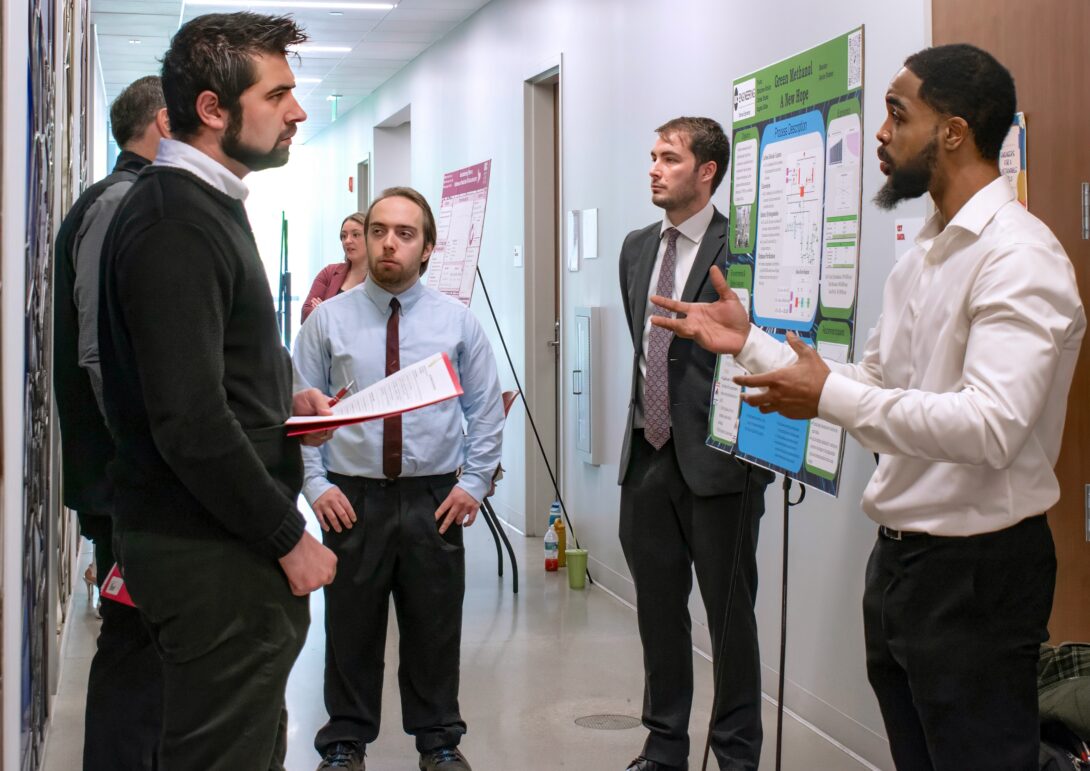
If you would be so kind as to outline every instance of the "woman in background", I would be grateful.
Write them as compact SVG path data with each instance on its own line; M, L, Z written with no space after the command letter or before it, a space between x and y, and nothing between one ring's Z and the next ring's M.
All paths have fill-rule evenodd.
M357 212L348 216L341 225L340 240L345 256L344 261L328 265L320 271L313 283L302 309L302 322L304 322L313 310L325 300L364 282L367 274L367 260L365 242L365 213Z

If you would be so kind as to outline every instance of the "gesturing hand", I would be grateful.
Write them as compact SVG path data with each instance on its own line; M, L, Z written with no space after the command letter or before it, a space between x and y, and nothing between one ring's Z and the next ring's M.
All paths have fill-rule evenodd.
M452 523L462 525L466 527L471 526L475 520L481 503L475 499L462 488L455 486L434 514L436 521L441 521L439 528L439 534L445 533Z
M787 341L798 357L796 362L786 367L759 375L740 376L733 379L737 384L750 388L764 388L762 392L747 392L742 397L747 404L759 408L762 413L777 412L790 419L809 419L817 417L821 394L830 372L828 365L814 349L802 342L794 332L788 332Z
M710 279L719 296L717 301L709 303L692 303L678 301L655 295L650 298L655 305L678 314L677 318L655 315L651 317L651 323L672 331L680 337L694 339L700 346L714 353L738 355L748 338L750 324L747 311L734 291L730 289L720 269L714 266L710 269Z

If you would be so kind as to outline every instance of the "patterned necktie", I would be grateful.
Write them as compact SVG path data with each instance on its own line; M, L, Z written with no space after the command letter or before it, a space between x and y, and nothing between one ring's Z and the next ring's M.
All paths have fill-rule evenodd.
M646 373L643 409L645 438L657 451L669 440L671 427L667 368L669 347L674 333L652 324L648 338L646 360ZM664 232L669 240L663 257L655 294L672 299L675 287L676 247L679 230L671 227ZM675 315L655 307L651 315L671 316Z
M395 479L400 476L402 469L402 419L401 414L383 419L383 473L386 478ZM396 297L390 300L391 311L387 326L386 347L386 377L400 370L399 351L399 315L400 303Z

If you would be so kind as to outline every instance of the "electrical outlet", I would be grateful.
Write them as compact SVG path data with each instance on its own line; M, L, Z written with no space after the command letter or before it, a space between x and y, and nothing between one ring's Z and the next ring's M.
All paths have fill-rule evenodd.
M513 251L513 265L515 268L519 268L523 267L523 263L522 250L520 246L515 245Z

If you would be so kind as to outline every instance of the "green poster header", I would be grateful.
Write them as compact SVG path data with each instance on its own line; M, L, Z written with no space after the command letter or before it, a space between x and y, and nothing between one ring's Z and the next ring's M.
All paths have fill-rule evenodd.
M733 131L804 110L814 105L835 99L863 87L863 28L859 27L849 33L773 65L735 80L733 84Z

